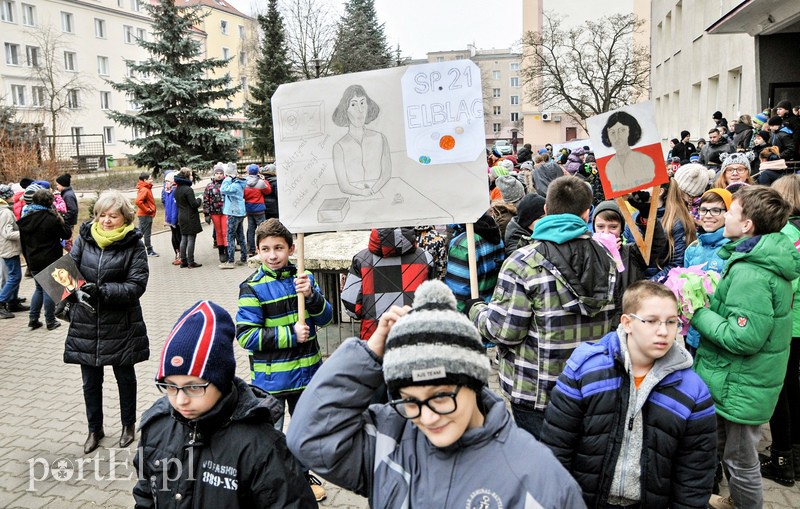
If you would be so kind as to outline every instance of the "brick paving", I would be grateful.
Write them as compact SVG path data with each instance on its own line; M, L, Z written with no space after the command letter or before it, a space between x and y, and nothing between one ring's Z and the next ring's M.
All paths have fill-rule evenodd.
M67 326L49 332L44 328L33 331L27 328L27 313L19 313L16 318L0 321L0 399L3 411L0 415L0 507L17 508L82 508L96 506L111 508L132 506L131 490L136 476L130 464L135 449L114 449L120 433L118 398L112 371L106 370L104 400L106 438L102 440L102 447L87 458L81 448L87 433L79 366L63 364L63 349ZM211 248L210 228L198 236L196 260L204 266L197 269L180 269L172 264L169 234L153 235L153 246L162 256L150 259L150 281L142 303L151 343L151 360L136 365L139 383L138 410L140 414L160 396L152 382L162 342L181 312L200 298L210 298L235 314L238 284L252 270L244 266L229 270L219 270L216 251ZM786 488L765 480L765 509L800 508L800 487ZM365 499L325 482L329 497L320 506L341 509L362 509L368 507ZM330 327L321 332L321 341L324 349L331 351L352 331L348 324L340 328ZM249 377L245 352L237 347L237 375L244 378ZM24 278L19 295L30 298L33 288L33 279ZM491 387L498 389L495 375Z

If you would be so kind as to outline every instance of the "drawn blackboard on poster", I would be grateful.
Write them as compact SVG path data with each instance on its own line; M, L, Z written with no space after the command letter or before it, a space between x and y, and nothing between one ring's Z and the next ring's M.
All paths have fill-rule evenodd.
M488 207L483 111L479 70L472 61L455 61L365 72L281 85L272 99L275 134L281 221L293 232L337 231L412 225L474 222Z

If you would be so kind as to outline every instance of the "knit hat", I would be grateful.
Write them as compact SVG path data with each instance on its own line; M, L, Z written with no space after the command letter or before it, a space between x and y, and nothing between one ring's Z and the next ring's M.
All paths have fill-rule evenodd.
M717 188L713 188L706 191L703 195L703 197L710 194L714 194L720 197L725 204L726 209L730 209L732 198L731 192L725 189Z
M611 200L605 200L607 201L600 202L595 208L592 214L592 226L594 226L594 222L596 217L602 212L608 210L613 211L617 215L619 220L622 225L624 225L624 218L619 207L615 201Z
M71 183L71 175L68 173L61 175L55 179L58 184L64 187L70 187Z
M479 332L466 316L456 310L456 300L451 290L440 280L430 280L422 283L416 290L412 311L398 320L391 329L386 340L383 362L384 378L390 393L394 398L402 387L432 385L464 385L478 392L487 384L491 365L485 352Z
M165 182L170 182L174 183L175 174L178 173L173 170L169 171L167 171L164 176L164 178Z
M531 193L524 196L517 204L517 221L519 225L525 228L529 227L531 223L539 219L545 215L544 206L546 201L545 198L536 193Z
M758 136L762 138L762 139L765 143L769 143L771 138L771 133L768 131L764 130L760 130L756 132L755 132L754 136Z
M679 167L675 173L674 178L680 189L689 195L693 197L701 196L707 189L710 181L713 177L715 172L698 163L689 163Z
M782 100L776 104L776 109L778 108L782 108L788 110L792 110L792 104L790 101L786 100Z
M533 171L534 167L534 165L533 161L529 160L524 162L520 164L520 170L524 170L525 169L531 171Z
M541 155L542 155L549 152L548 151L546 148L542 148L538 150L538 154Z
M35 180L33 183L44 189L50 189L51 187L49 182L45 180Z
M509 171L503 166L501 165L497 165L493 167L492 167L490 171L492 176L496 178L509 175Z
M257 175L259 170L259 168L257 164L253 163L253 164L248 165L246 169L249 176L250 175Z
M680 138L681 140L689 136L690 136L690 132L687 130L682 130L680 134Z
M185 375L194 376L210 382L224 394L230 393L233 383L236 365L233 347L233 342L235 335L235 325L229 313L217 304L207 300L203 300L196 303L183 313L167 338L161 354L158 371L155 380L160 383L167 377L175 375Z
M508 175L497 178L496 185L499 188L504 201L508 203L515 203L522 199L525 194L524 186L515 177Z
M735 152L728 154L724 153L720 155L721 164L720 171L724 172L727 166L731 164L739 164L745 166L749 172L751 168L750 163L754 154L752 152L748 153L743 153Z
M226 177L236 177L238 176L238 172L236 167L235 166L227 165L226 167L225 165L224 173Z
M768 116L764 113L763 112L756 114L753 118L753 123L759 126L760 127L761 126L768 121Z
M0 184L0 199L6 200L12 197L14 193L12 189L9 185L4 184Z
M498 163L499 165L503 166L506 170L510 172L514 168L514 164L511 160L507 159L504 159Z
M32 203L33 196L36 191L43 188L39 185L34 183L32 183L26 187L23 195L23 199L26 205Z
M780 126L783 124L783 119L779 116L776 115L769 118L767 122L768 125L773 126L773 125Z
M698 162L700 157L699 154L695 154L697 153L693 154L689 157L689 161L693 163L697 163Z
M719 111L715 111L712 116L713 119L718 120L723 118L723 114Z
M226 169L226 165L222 162L218 162L214 165L213 169L213 173L222 173L224 174Z

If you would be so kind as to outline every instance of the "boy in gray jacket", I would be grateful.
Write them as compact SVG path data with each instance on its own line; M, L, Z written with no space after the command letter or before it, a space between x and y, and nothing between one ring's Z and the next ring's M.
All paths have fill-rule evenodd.
M367 342L351 337L324 363L299 401L286 437L290 448L301 462L329 481L369 498L370 507L462 507L585 508L578 485L547 449L513 422L502 399L486 387L490 369L480 336L468 319L456 311L455 296L442 282L435 280L422 283L415 294L414 308L395 306L381 316L377 329ZM384 380L389 390L390 403L368 405L373 392Z

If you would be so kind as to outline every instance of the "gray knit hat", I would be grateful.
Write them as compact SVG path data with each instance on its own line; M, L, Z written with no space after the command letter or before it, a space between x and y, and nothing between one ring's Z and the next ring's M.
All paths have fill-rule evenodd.
M386 342L383 363L384 377L389 391L395 398L400 388L412 386L435 385L464 385L478 392L488 381L490 366L479 332L466 316L456 311L456 300L451 290L439 280L429 280L421 284L416 290L412 312L398 320L390 331Z
M503 200L508 203L516 203L520 201L525 194L524 188L520 181L512 176L509 175L496 178L496 185L500 190Z
M743 153L735 152L733 153L723 153L720 155L721 163L720 171L724 172L727 166L731 164L738 164L744 166L748 171L751 171L751 162L754 158L754 152Z
M699 197L707 190L710 182L714 175L714 171L709 169L702 165L697 163L690 163L681 166L677 169L673 178L676 182L681 190L693 197Z
M25 190L23 195L23 199L25 204L31 204L32 202L34 193L38 190L44 188L38 184L34 183L28 186Z

